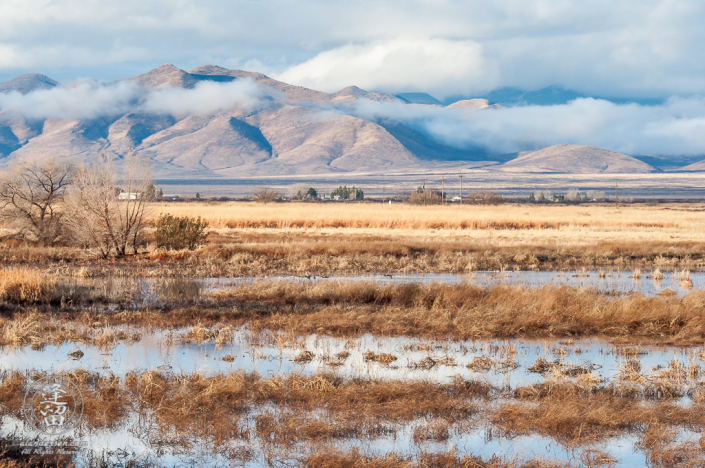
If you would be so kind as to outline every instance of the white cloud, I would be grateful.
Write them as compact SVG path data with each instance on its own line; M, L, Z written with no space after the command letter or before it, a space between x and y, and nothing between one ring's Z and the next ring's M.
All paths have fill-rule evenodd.
M509 153L543 148L552 145L566 143L592 145L632 155L705 155L705 98L671 98L662 106L643 106L635 104L618 105L608 101L592 99L578 99L567 104L554 106L533 106L493 109L462 109L361 101L338 106L339 110L367 119L396 121L417 128L435 139L455 147L483 145L495 153Z
M471 40L456 41L443 39L396 39L387 41L379 41L363 45L348 45L321 53L310 60L289 69L278 76L279 80L329 92L334 92L352 84L363 88L382 89L392 92L410 92L429 91L440 97L459 92L464 93L491 88L497 81L497 72L495 64L483 57L482 46Z
M16 92L0 94L0 110L15 112L31 119L62 118L91 119L99 116L120 114L126 112L130 107L131 103L140 93L139 87L132 83L124 82L109 86L105 86L93 81L81 81L70 87L65 88L61 87L43 90L38 90L25 95Z
M140 106L141 110L152 113L182 115L192 114L207 115L236 106L243 106L251 109L267 104L263 101L264 95L262 89L249 79L232 81L228 83L204 82L198 83L194 89L189 89L168 87L155 89L150 91Z
M105 2L95 0L5 0L0 3L0 74L6 78L24 72L58 73L60 78L82 76L115 79L168 62L187 68L205 63L267 68L299 82L331 90L352 83L378 91L413 90L436 91L445 94L471 93L499 85L534 89L556 83L583 92L604 95L668 96L674 94L705 93L705 3L698 0L590 0L494 0L398 0L394 1L360 0L353 2L341 0L232 0L168 0Z
M246 79L226 83L200 82L192 89L167 87L159 88L143 88L131 82L122 82L106 85L93 81L81 81L70 87L61 87L45 90L38 90L25 95L16 92L8 93L0 93L0 111L8 111L20 114L31 119L61 118L78 119L91 119L101 116L111 116L123 114L129 111L163 114L186 115L190 114L207 115L236 106L251 108L260 107L267 104L262 90L250 80Z
M604 100L578 99L565 105L549 106L532 106L492 109L452 108L404 104L400 102L377 102L365 100L350 100L334 104L327 103L305 104L320 109L313 118L329 118L336 115L347 114L374 121L394 121L413 127L434 139L459 148L482 145L497 153L517 152L565 143L592 145L632 155L705 155L705 97L672 98L660 106L620 105ZM90 119L102 116L117 116L129 112L145 112L183 116L191 114L209 115L238 106L255 109L270 105L271 99L251 80L237 80L229 83L201 82L194 89L172 88L143 88L130 81L104 85L91 81L82 81L70 87L36 91L23 96L18 93L0 94L0 111L19 113L31 119L57 118Z

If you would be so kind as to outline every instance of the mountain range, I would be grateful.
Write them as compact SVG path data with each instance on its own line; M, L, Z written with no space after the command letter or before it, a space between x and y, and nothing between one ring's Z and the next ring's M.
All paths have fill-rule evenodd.
M186 71L167 64L140 75L120 81L150 90L193 89L203 82L229 83L243 80L254 83L260 91L263 104L255 107L239 104L214 112L151 112L138 106L128 110L89 118L32 118L13 110L0 110L0 166L25 158L68 157L87 161L100 151L111 153L120 158L132 151L150 158L156 176L163 177L227 178L353 174L404 174L446 170L465 170L481 167L490 171L570 173L635 173L658 172L657 168L629 156L588 146L560 145L532 153L504 155L492 154L480 145L465 145L462 149L439 142L410 125L382 117L361 117L335 111L335 106L365 100L391 103L402 109L409 104L420 106L443 106L440 101L425 93L386 94L349 86L335 93L326 93L277 81L263 74L206 65ZM59 83L44 75L28 74L0 83L0 92L24 94L60 87ZM472 98L446 103L448 108L481 110L501 107L500 103L484 98Z

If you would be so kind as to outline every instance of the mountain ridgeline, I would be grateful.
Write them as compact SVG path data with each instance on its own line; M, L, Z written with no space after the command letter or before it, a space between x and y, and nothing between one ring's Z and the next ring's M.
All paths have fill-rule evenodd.
M16 111L0 109L0 165L5 166L15 160L60 157L88 160L101 151L121 157L132 151L151 159L155 174L160 177L236 178L269 176L348 175L397 175L445 170L463 170L480 167L492 171L515 172L642 173L659 171L655 167L631 157L593 147L560 145L529 154L513 155L496 155L479 144L455 148L429 137L421 129L393 120L363 118L339 112L325 112L334 106L361 99L405 105L443 106L440 101L425 93L406 93L397 95L367 91L353 85L331 94L277 81L262 74L207 65L186 71L171 65L163 65L144 74L123 80L147 89L172 88L194 89L201 82L227 83L248 78L260 88L268 105L256 107L237 105L213 113L152 113L136 108L121 115L109 115L87 119L29 118ZM0 92L24 94L61 87L59 83L44 75L28 74L0 83ZM446 104L457 112L480 111L502 107L486 99L463 99Z

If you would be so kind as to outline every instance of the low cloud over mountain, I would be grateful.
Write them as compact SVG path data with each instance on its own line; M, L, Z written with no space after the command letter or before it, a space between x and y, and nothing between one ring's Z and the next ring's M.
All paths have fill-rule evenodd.
M100 150L122 156L133 150L152 159L159 176L232 177L361 173L403 173L441 169L465 169L482 166L490 169L553 172L648 172L654 168L622 154L696 157L705 153L705 100L698 98L674 98L660 105L617 104L604 100L581 97L564 104L545 106L533 105L502 107L484 99L464 100L445 106L431 95L416 93L393 95L347 86L331 94L281 82L261 74L206 65L187 72L168 64L141 75L106 84L84 79L64 87L44 75L26 75L0 84L0 155L4 165L21 158L70 157L87 160ZM549 165L521 163L521 158L504 166L497 165L519 153L567 143L598 146L611 151L552 151ZM579 167L574 164L576 155L586 164Z

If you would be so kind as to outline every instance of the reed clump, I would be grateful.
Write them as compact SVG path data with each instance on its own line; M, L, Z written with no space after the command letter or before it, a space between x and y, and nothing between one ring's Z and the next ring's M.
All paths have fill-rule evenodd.
M570 464L563 464L541 459L525 460L520 460L516 458L504 459L498 456L494 456L487 459L474 455L460 455L454 452L426 453L422 452L417 457L404 456L395 454L379 455L367 455L357 450L345 452L323 449L308 455L301 460L301 466L308 468L408 468L412 467L437 468L568 468Z
M6 268L0 271L0 300L7 302L19 304L28 303L47 302L53 297L52 292L56 285L56 280L50 276L35 268Z
M225 202L205 206L200 203L156 204L154 213L166 213L175 216L200 216L212 228L254 228L258 229L311 228L402 229L559 229L563 227L635 228L639 229L662 228L697 230L703 226L699 218L682 216L688 205L678 210L668 210L663 207L625 207L618 211L608 206L541 206L507 204L494 206L474 205L434 207L424 206L369 204L277 204L263 205L247 203ZM156 223L158 219L154 215L148 222Z
M610 456L594 445L608 438L628 434L638 436L638 449L667 467L675 461L703 460L700 447L683 445L673 436L680 427L700 433L705 427L705 419L699 403L686 407L667 400L644 400L641 395L621 394L609 385L588 388L565 380L552 380L542 384L518 388L511 392L490 387L485 383L457 378L446 384L417 381L388 381L365 379L345 379L333 374L293 375L264 378L254 373L235 372L206 375L199 373L167 373L154 370L119 377L79 369L63 374L81 389L85 399L84 429L114 428L128 421L127 416L134 413L137 417L132 429L137 434L187 449L194 443L207 444L216 452L238 441L264 451L266 457L287 456L305 466L373 466L377 463L396 463L387 466L422 466L453 467L554 466L549 462L493 459L485 460L465 455L420 452L413 456L381 455L363 456L356 452L328 452L328 444L339 440L370 439L397 435L403 424L411 425L411 439L421 446L427 442L444 442L481 422L488 423L488 437L542 435L580 451L580 460L586 467L609 464ZM0 415L19 415L28 379L25 373L5 372L0 377ZM670 372L689 372L674 365L669 366ZM296 453L304 445L306 450Z
M339 336L357 335L363 333L391 336L449 337L458 339L602 336L620 341L651 340L674 344L698 344L705 329L705 320L700 302L687 296L683 299L673 296L646 297L639 293L615 298L593 290L551 286L529 289L518 286L499 285L483 288L468 284L455 285L433 284L382 284L359 282L343 283L326 282L308 283L260 282L239 286L218 295L218 300L233 305L247 316L249 325L255 329L285 329L301 335L321 332Z
M389 365L390 364L398 359L397 357L391 354L387 353L375 353L371 351L368 351L363 354L364 361L369 362L377 362L383 364Z
M444 442L450 438L450 424L445 420L441 418L437 418L419 426L414 429L412 436L415 442L420 443L418 442L429 441Z
M223 345L231 341L234 327L246 325L256 333L266 330L285 330L294 335L325 334L337 336L357 336L368 333L380 336L409 336L446 339L537 338L602 337L619 343L648 342L682 345L700 345L705 329L705 301L701 291L694 291L682 298L674 294L649 297L637 294L616 297L593 290L549 285L535 289L506 285L496 285L485 288L469 284L382 284L371 282L314 282L258 281L253 283L243 283L213 295L209 301L197 307L174 307L164 311L144 310L114 314L105 313L100 309L90 317L106 325L145 325L162 328L189 327L180 339L198 343L208 341ZM39 313L34 318L48 334L39 337L45 343L67 340L92 342L96 334L71 323L87 323L79 312L61 313L61 320L52 322L54 315ZM26 315L19 313L2 324L7 333L0 340L6 343L31 344L21 337L24 328L31 331L31 321L21 323ZM117 340L131 338L117 330L109 330ZM510 365L512 359L502 359Z

